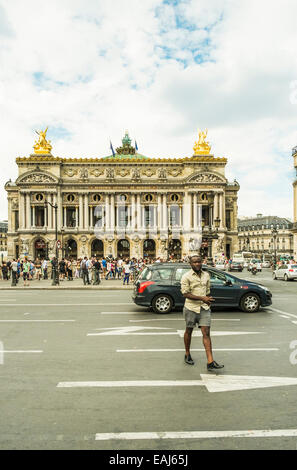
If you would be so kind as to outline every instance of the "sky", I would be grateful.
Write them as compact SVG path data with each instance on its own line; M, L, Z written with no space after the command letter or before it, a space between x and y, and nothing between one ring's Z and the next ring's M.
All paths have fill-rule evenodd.
M271 215L293 218L293 182L296 177L291 150L297 145L297 30L296 26L297 4L295 0L123 0L0 0L0 164L0 220L7 218L7 199L4 185L10 178L14 181L17 177L16 157L31 155L37 135L34 131L48 128L47 137L53 143L52 155L62 157L99 157L110 155L110 139L114 148L120 145L126 129L137 142L139 154L158 158L180 158L192 156L194 143L198 138L198 130L209 129L207 138L215 157L227 157L226 176L231 182L235 178L240 184L238 211L240 216Z

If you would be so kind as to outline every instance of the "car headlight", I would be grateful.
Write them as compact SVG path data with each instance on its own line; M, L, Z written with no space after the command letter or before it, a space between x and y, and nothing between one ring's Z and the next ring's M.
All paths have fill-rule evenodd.
M264 286L260 285L257 286L259 287L267 292L270 292L268 288Z

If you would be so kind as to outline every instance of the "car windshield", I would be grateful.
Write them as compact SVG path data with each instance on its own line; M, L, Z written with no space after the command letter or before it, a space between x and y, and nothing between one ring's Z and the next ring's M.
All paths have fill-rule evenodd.
M290 268L292 268L296 269L297 267L297 265L290 265Z

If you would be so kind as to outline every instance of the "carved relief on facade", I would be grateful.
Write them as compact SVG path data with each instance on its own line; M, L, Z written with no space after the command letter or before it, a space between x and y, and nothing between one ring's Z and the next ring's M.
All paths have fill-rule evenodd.
M138 168L134 168L132 171L132 180L135 181L139 181L141 177L140 174L140 172Z
M167 178L167 173L165 169L164 168L160 168L158 171L158 179L166 180Z
M190 182L209 183L221 183L226 181L222 178L214 174L210 173L202 173L200 174L195 176L190 179Z
M90 173L91 174L96 177L97 177L101 176L104 172L104 170L102 169L98 170L100 169L93 169L95 170L91 170Z
M182 169L180 168L171 168L173 169L168 169L168 174L174 177L176 177L181 174L182 174Z
M117 169L116 174L122 177L124 177L130 174L130 169L122 168L121 169Z
M109 180L113 180L115 176L114 171L114 169L112 168L107 168L106 171L106 178Z
M72 177L78 174L78 170L76 169L70 168L66 168L68 169L64 169L63 175L67 176Z
M79 172L79 175L80 179L88 179L88 170L85 168L81 168Z
M20 180L18 181L21 183L39 183L37 184L44 183L55 183L56 181L54 178L44 174L31 174L24 177Z
M148 177L150 177L156 174L156 170L152 169L146 169L142 171L142 174Z
M18 200L17 198L13 198L11 204L12 210L18 210L19 206Z

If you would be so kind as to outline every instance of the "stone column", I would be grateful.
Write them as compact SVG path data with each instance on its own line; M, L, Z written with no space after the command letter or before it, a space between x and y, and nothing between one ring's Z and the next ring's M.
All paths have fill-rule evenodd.
M57 211L57 215L58 229L57 227L58 232L61 231L63 218L63 200L60 187L58 187L57 196L57 202L58 206Z
M90 227L93 228L94 226L93 210L93 206L91 206L89 207L90 219Z
M222 199L223 211L222 209L223 217L223 228L227 227L226 226L226 209L225 205L226 205L225 193L224 191L222 195Z
M47 204L48 210L48 228L51 229L53 228L53 222L52 213L53 209L52 209L51 205ZM47 200L51 203L52 203L52 194L48 194L47 196Z
M198 194L196 193L194 194L193 195L193 228L195 232L197 230L198 222L198 209L197 204Z
M110 228L110 211L109 200L109 196L110 195L106 194L105 207L105 230L109 230Z
M137 194L137 229L138 231L141 230L141 195L139 194Z
M82 231L83 229L83 194L79 194L79 230Z
M162 195L159 193L157 197L157 202L158 206L157 207L157 214L156 223L157 229L159 232L162 228Z
M52 223L52 227L55 231L56 227L55 212L55 211L54 207L53 209L52 207L52 216L53 214ZM54 194L53 197L53 204L56 205L57 203L57 194ZM57 211L57 215L58 217L58 213Z
M167 198L166 194L163 194L162 198L162 229L164 230L168 230L167 209L167 202L166 198Z
M185 191L184 201L183 208L184 219L183 222L183 226L186 232L188 232L190 228L190 222L191 214L190 210L191 206L190 205L190 200L191 202L189 195L187 191Z
M76 213L76 217L75 221L76 219L75 227L78 228L78 218L79 210L78 212L78 207L77 205L75 209Z
M30 193L27 193L26 196L26 227L27 229L31 228L31 208Z
M84 215L85 213L84 222L84 226L85 230L88 230L89 226L89 216L88 199L88 194L85 194L84 199L85 199L84 204Z
M215 192L214 197L214 219L217 219L219 216L219 196L217 192Z
M115 196L116 195L112 194L110 196L111 201L110 208L110 217L111 215L110 222L111 228L114 232L115 230Z
M19 194L19 227L22 231L24 228L24 195L21 191Z
M32 220L33 218L32 222L32 226L35 227L35 206L32 206ZM45 209L46 211L46 208Z
M135 230L135 221L136 223L135 216L135 200L136 196L134 194L130 197L132 197L131 204L131 229L134 230Z
M219 212L220 216L219 214L220 220L220 227L218 228L222 229L224 227L223 220L224 219L223 214L223 193L221 193L223 192L219 193Z
M12 225L13 227L12 221L13 217L13 213L11 209L12 204L11 203L11 199L9 196L8 201L8 232L11 232L12 230Z
M157 206L154 206L154 222L153 227L154 225L154 230L157 231L158 229L158 210Z

